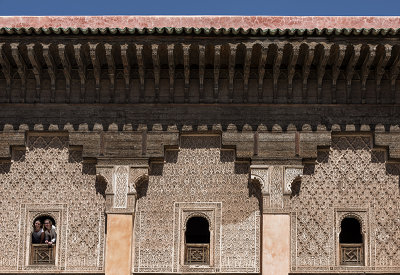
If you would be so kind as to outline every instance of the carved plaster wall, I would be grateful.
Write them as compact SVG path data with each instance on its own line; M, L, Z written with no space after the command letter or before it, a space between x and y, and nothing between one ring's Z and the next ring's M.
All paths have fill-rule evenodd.
M83 162L80 151L69 147L68 135L61 133L50 133L46 134L29 133L27 137L27 147L13 149L11 164L0 165L0 193L4 199L0 201L0 249L3 253L0 259L0 272L31 270L49 272L59 270L79 272L102 271L103 267L104 226L105 220L104 216L105 200L100 186L96 186L96 178L94 168L94 164ZM33 221L39 215L52 215L56 222L58 236L56 258L55 265L35 267L29 266L30 235Z
M181 136L179 149L166 151L165 162L151 164L148 185L141 186L138 190L137 210L135 214L135 249L134 272L175 272L182 270L189 272L259 272L260 232L259 199L250 191L248 178L249 168L247 164L235 162L234 150L222 150L220 136ZM208 207L207 213L211 216L220 216L220 221L215 220L215 230L219 230L220 238L215 234L214 267L196 269L181 265L178 255L182 252L177 250L176 239L179 238L179 227L182 227L180 213L186 212L176 212L177 204L188 207L187 203L192 203L189 208L193 211L201 211L201 205Z
M396 272L400 271L400 211L399 176L399 164L387 162L386 150L373 147L373 140L371 135L363 135L333 136L330 149L320 150L315 165L307 165L304 170L306 174L302 176L300 192L291 199L292 210L291 245L292 257L291 261L292 271L369 271L387 271ZM360 221L363 230L365 253L365 266L357 267L342 266L338 265L338 239L341 219L346 215L357 217Z

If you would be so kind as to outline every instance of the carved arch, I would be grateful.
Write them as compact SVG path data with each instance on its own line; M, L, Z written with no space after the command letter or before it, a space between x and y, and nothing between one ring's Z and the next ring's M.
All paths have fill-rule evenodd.
M213 226L212 220L208 215L202 212L193 212L188 215L185 218L183 225L183 230L186 231L187 222L192 218L195 217L200 217L204 218L208 221L209 227L209 231L211 232L214 225Z

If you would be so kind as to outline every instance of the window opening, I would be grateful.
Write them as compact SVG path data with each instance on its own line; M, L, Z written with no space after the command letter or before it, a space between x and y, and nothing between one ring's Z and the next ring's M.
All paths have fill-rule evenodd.
M342 265L363 265L364 260L363 259L363 237L361 231L361 226L359 221L355 218L344 218L341 223L341 231L339 235L340 255Z
M31 245L30 262L32 265L53 264L55 263L55 251L57 238L56 227L56 223L53 217L47 215L43 215L38 217L34 220L32 225L33 227L31 235Z
M193 217L188 220L186 225L185 240L185 255L186 253L185 262L187 264L209 264L209 255L210 237L209 224L206 218L200 217Z

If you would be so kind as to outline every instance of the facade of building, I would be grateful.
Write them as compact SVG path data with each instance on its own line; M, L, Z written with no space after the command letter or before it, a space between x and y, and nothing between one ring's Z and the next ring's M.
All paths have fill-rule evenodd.
M157 17L111 16L107 17L0 17L0 274L253 274L276 275L301 274L400 274L400 17Z

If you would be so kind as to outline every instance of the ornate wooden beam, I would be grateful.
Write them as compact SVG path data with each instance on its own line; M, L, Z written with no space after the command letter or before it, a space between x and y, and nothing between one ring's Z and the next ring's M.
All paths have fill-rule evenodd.
M85 102L86 92L86 68L87 70L86 62L84 61L82 45L80 44L75 44L74 47L74 52L76 61L78 66L78 70L80 78L80 102Z
M108 43L105 43L104 45L105 49L107 62L108 68L108 74L110 82L110 88L109 86L110 92L110 101L113 102L115 101L115 84L116 70L114 58L113 53L113 45Z
M293 79L295 72L297 62L299 54L301 43L292 43L292 47L289 60L288 69L287 82L288 80L287 93L287 99L288 103L292 103L293 97Z
M367 54L363 62L361 69L361 99L362 103L366 103L366 84L370 71L370 67L376 55L376 53L377 45L369 45L369 54Z
M302 99L303 103L306 103L308 94L308 79L310 72L312 62L314 58L316 43L313 42L308 44L308 47L304 61L302 69Z
M318 103L322 103L322 90L323 78L325 74L326 65L329 58L331 48L330 45L324 43L320 45L322 45L323 49L321 52L318 62L317 71L317 88L318 90L317 95L317 99Z
M282 59L284 47L285 44L283 43L277 43L276 46L277 47L276 52L274 59L273 66L273 101L274 103L277 101L278 97L278 81L280 74L280 70Z
M27 44L28 57L32 66L32 69L34 74L36 85L35 101L40 101L41 97L41 85L42 71L41 69L42 67L37 58L35 51L35 44L33 43L29 43L31 44Z
M229 87L229 99L231 103L233 101L234 93L234 82L235 72L236 60L236 56L237 48L238 44L229 44L229 62L228 67Z
M190 55L190 44L182 44L184 61L184 101L187 102L189 101L189 94L190 76L190 65L189 61Z
M221 45L215 45L214 48L214 101L216 102L218 101L219 93L219 83L220 65L220 59L221 49Z
M337 80L339 76L340 72L340 68L342 64L346 51L346 45L340 44L341 45L337 45L335 53L335 58L334 62L332 66L332 86L331 91L332 103L336 104L337 100Z
M376 102L379 103L381 102L381 81L384 74L386 65L389 60L391 56L392 47L393 46L385 44L387 45L384 45L384 51L382 55L379 58L376 68L376 73L375 77L376 85Z
M244 92L243 97L243 101L246 102L247 102L248 98L248 87L250 71L251 60L253 47L253 44L245 44L246 48L244 60L244 64L243 81Z
M95 98L95 102L100 102L100 94L101 86L100 88L101 82L101 67L97 52L97 49L99 45L99 43L89 43L90 55L93 68L93 72L95 80L95 91L96 89Z
M346 103L350 103L351 99L351 91L352 79L354 74L355 66L357 62L360 57L361 49L362 45L360 44L356 44L358 45L354 45L352 54L351 55L350 59L348 62L346 69Z
M68 103L70 102L71 88L71 64L65 50L66 46L65 44L58 44L58 50L61 61L63 67L63 71L66 83L65 82L66 94L66 102Z
M144 102L145 98L145 76L143 58L143 45L141 44L135 44L137 61L138 63L138 70L140 82L139 100L140 102Z
M11 66L9 61L3 52L3 50L5 43L0 43L0 66L1 64L3 74L6 80L6 88L5 101L7 102L11 102Z
M203 102L204 98L204 84L205 66L205 45L200 45L199 43L199 102Z
M153 44L151 45L152 51L152 59L153 65L154 81L154 85L155 99L154 97L155 102L158 102L159 100L159 96L160 72L160 68L159 53L158 48L159 50L159 45L157 44Z
M123 70L125 85L125 102L130 102L130 76L131 68L130 59L128 55L128 44L125 43L120 45L121 49L121 55L123 66Z
M19 52L19 43L10 43L12 54L14 60L17 65L18 70L17 70L21 80L21 97L23 102L27 101L26 100L26 92L27 72L27 67L24 60L23 59Z
M51 102L55 102L56 81L56 69L57 69L55 64L54 59L50 51L50 45L52 44L42 44L43 50L43 55L47 66L47 70L50 77L51 85Z
M168 59L169 77L169 102L174 102L174 89L175 71L174 52L175 45L174 44L170 44L167 46L168 54Z
M392 95L392 103L395 103L396 101L396 81L398 76L400 72L400 50L397 51L397 56L396 56L394 61L390 69L390 80Z
M259 62L258 71L258 102L263 102L263 86L265 74L265 68L267 57L268 50L269 44L263 43L261 43L261 49Z

